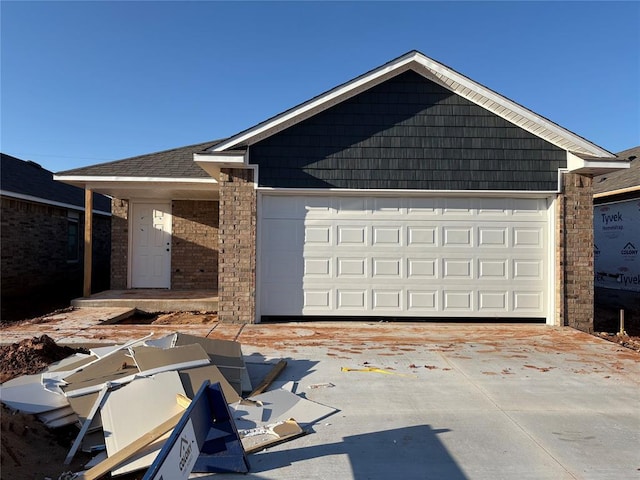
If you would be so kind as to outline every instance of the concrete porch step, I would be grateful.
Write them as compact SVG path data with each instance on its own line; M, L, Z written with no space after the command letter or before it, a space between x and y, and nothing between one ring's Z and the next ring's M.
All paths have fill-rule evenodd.
M218 298L216 290L176 290L154 289L131 289L129 290L109 290L97 293L90 296L73 299L71 305L78 308L95 307L128 307L151 313L162 312L196 311L201 312L218 312Z

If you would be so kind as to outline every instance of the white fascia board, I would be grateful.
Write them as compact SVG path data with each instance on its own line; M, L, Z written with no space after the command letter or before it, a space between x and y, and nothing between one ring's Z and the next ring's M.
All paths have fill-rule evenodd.
M579 157L567 151L567 169L569 173L577 173L593 175L597 175L630 168L630 162L626 160L619 160L615 161L611 160L587 160Z
M258 187L257 191L262 194L265 194L318 196L336 195L353 196L363 195L384 196L421 197L432 196L481 197L489 197L508 198L512 197L525 198L546 198L557 195L558 191L532 191L510 190L422 190L400 189L351 189L329 188L324 189L312 188L286 188Z
M305 119L311 112L316 113L350 97L414 66L426 76L455 93L525 129L566 150L572 145L590 155L613 158L613 154L541 116L438 62L418 52L411 52L395 60L304 103L238 134L212 148L211 152L221 152L241 143L263 135L269 131L278 132L278 127L289 126ZM541 136L546 131L547 135Z
M4 190L0 190L0 195L13 198L31 202L44 204L79 211L84 212L85 208L81 206L60 202L50 200L38 197L16 193ZM91 211L95 214L98 214L107 216L111 216L111 212L102 211L100 210L94 209Z
M243 151L241 152L223 152L201 153L194 153L194 162L201 164L215 164L221 167L227 167L232 168L247 165L248 155L247 151Z
M112 176L60 176L54 175L54 180L60 181L65 183L90 185L91 184L116 183L165 183L170 184L174 183L179 184L217 184L217 180L209 178L190 178L168 177L134 177Z

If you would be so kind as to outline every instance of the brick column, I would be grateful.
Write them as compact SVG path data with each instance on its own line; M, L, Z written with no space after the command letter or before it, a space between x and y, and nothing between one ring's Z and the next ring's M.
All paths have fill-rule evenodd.
M115 289L127 289L128 263L128 223L129 201L127 200L113 198L111 202L112 217L111 218L111 275L110 288Z
M593 329L594 297L594 266L593 257L594 253L593 226L593 199L592 178L577 174L563 174L563 191L559 199L558 267L559 277L559 310L560 324L591 333Z
M220 198L219 209L219 245L218 290L219 302L218 317L221 322L236 323L255 323L256 303L256 193L253 181L253 170L235 169L222 169L220 174L219 193Z

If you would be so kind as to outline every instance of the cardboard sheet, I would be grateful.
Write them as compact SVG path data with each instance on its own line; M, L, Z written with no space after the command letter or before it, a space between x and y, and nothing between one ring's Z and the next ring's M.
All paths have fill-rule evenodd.
M109 393L101 411L105 443L108 455L112 455L138 438L183 410L176 402L176 394L186 394L177 371L169 371L145 378L137 378L125 386ZM112 473L118 475L149 467L160 449L164 441L159 441L147 447Z
M242 401L230 405L238 430L247 430L278 422L282 422L289 419L294 419L299 424L303 426L312 424L323 418L335 413L337 409L308 400L285 390L278 389L266 392L250 398L250 402Z
M205 380L209 380L210 383L220 383L224 395L227 403L238 402L241 398L215 365L209 365L202 367L198 367L186 370L180 370L179 372L182 383L188 398L192 399L198 391Z
M196 367L210 364L209 357L203 348L197 344L189 344L191 345L179 346L168 349L141 346L131 348L134 360L138 367L145 375L157 373L170 369L175 370L179 369Z
M64 381L68 384L61 389L69 396L75 396L79 394L89 393L91 389L88 387L95 387L93 391L99 391L104 383L111 382L123 381L139 373L139 371L127 350L120 350L110 355L102 358L95 362L70 375L64 377Z
M41 375L37 374L35 375L27 375L16 378L4 383L0 387L0 400L11 408L30 414L38 414L69 406L66 396L54 393L44 389L41 383Z
M199 337L181 333L176 333L175 346L186 345L196 343L202 346L210 358L212 363L217 366L228 381L236 389L237 393L248 392L252 391L251 381L245 363L241 348L240 342L225 340Z

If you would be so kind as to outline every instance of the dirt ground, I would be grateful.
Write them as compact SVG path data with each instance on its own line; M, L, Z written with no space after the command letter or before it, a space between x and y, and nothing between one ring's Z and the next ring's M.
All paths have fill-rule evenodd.
M91 458L89 454L78 452L70 466L64 466L63 462L78 432L75 426L52 430L47 429L35 416L14 412L3 405L0 410L0 424L1 458L0 479L11 480L39 480L47 478L54 480L72 478L65 473L81 471L85 463ZM51 363L83 350L58 345L50 338L45 335L39 338L26 339L14 345L0 346L0 383L21 375L38 373ZM626 335L619 335L619 310L610 306L597 306L595 312L594 335L601 337L636 351L640 351L640 310L626 311L625 322ZM198 313L183 312L167 314L139 314L120 323L141 324L186 325L215 323L217 319L216 313ZM141 478L143 473L138 473L117 478L123 480L135 480ZM46 320L41 317L27 321L38 323Z

